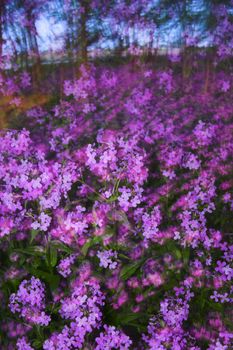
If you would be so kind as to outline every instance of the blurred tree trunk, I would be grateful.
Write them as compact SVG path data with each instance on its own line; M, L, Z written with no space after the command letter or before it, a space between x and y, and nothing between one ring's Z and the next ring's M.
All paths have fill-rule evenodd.
M182 34L180 35L184 36L182 39L183 43L182 44L183 48L182 59L182 70L183 86L185 87L187 81L188 75L188 51L186 39L186 35L187 25L186 21L187 17L187 4L186 0L184 0L180 10L181 11L179 15L181 19Z
M185 83L187 82L191 74L192 70L192 65L193 51L190 49L192 48L184 47L183 56L183 60L182 71L183 79Z
M88 46L88 38L87 23L90 7L89 0L82 0L81 2L80 0L81 9L80 28L80 54L81 62L85 64L87 63L88 59L88 50L87 52Z
M205 65L205 74L203 90L204 93L208 93L210 89L211 83L213 81L214 81L215 68L213 63L214 61L214 54L213 50L210 49L208 53L207 51L207 57Z
M206 63L205 75L204 90L203 92L206 94L207 93L209 89L210 75L210 60L208 57Z
M1 64L3 53L3 30L4 12L4 0L1 0L0 3L0 73L2 73ZM4 128L5 126L5 116L4 105L1 105L0 108L0 130Z
M27 39L26 35L25 30L22 30L22 39L23 47L21 48L22 62L22 67L25 67L27 71L28 69L29 71L29 62L28 53L29 55L28 48ZM20 39L19 42L20 44Z
M29 24L26 27L26 35L28 39L29 48L30 52L29 51L29 56L31 60L32 70L32 82L36 89L37 88L41 80L41 62L38 44L37 39L37 31L35 23L36 19L35 15L33 13L33 7L34 5L30 6L25 6L25 10L26 18L27 19Z
M2 57L3 53L3 29L4 13L5 2L6 1L2 0L0 2L0 58Z
M37 88L41 80L41 61L40 56L39 49L36 36L35 28L29 28L27 32L28 37L29 41L30 50L33 57L32 58L32 71L33 85Z

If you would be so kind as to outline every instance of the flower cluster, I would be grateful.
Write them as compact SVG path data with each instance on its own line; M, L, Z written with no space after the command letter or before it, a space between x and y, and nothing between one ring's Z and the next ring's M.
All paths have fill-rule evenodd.
M113 250L106 250L104 251L99 251L97 252L97 256L100 260L100 266L106 268L108 268L112 270L116 268L117 267L117 263L116 261L112 261L112 258L117 258L117 253L112 251Z
M34 324L47 326L51 320L50 316L46 315L44 309L45 311L45 294L44 287L40 280L34 277L29 280L25 280L21 283L17 292L10 295L10 301L9 305L11 312L16 313L28 322Z
M101 308L104 304L104 297L97 281L93 280L94 281L86 282L81 284L77 282L70 297L65 298L61 303L60 313L63 318L72 321L69 326L65 326L60 333L54 333L49 340L45 341L43 348L44 350L55 349L59 350L64 349L64 345L68 349L81 349L85 340L86 335L92 332L93 329L100 327L102 313Z
M62 259L57 267L59 274L66 278L67 277L72 273L71 268L71 266L74 262L76 258L76 255L74 254L72 255L71 255L66 258Z
M129 349L132 343L132 342L128 336L127 336L122 332L118 330L113 326L108 326L104 325L104 332L101 332L98 338L96 338L96 344L97 342L96 350L110 350L112 349L127 350Z

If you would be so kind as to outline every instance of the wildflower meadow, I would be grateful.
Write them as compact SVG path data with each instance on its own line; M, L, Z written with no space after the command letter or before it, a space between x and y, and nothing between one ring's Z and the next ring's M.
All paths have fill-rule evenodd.
M233 350L233 161L233 1L169 1L39 0L1 0L0 5L0 284L0 350ZM50 42L52 55L47 48L49 42L40 38L51 29L55 31Z

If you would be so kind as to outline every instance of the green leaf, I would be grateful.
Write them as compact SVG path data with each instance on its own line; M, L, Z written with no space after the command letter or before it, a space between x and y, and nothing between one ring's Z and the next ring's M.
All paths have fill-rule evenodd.
M188 247L184 249L182 253L183 257L183 259L185 266L188 266L189 262L190 254L190 248Z
M53 246L51 246L50 249L50 263L52 267L55 267L57 262L57 249Z
M57 289L58 286L60 281L60 277L59 276L40 269L38 269L30 268L30 267L26 269L30 272L28 273L30 273L36 277L37 277L43 280L47 283L48 283L52 291L53 290Z
M71 254L75 251L74 250L60 241L56 240L50 242L50 246L56 248L58 250L64 251L65 252L69 254Z
M40 246L30 246L24 249L19 248L15 249L14 248L14 252L17 252L22 254L33 255L33 256L35 255L39 255L41 256L45 254L45 250L44 247Z
M174 250L175 257L178 259L181 259L182 257L182 253L180 249L176 248Z
M127 314L120 314L118 318L117 316L117 320L119 320L119 323L123 325L127 325L131 323L133 321L139 318L141 318L141 314L139 313L129 313Z
M95 237L87 241L83 246L81 250L81 251L85 258L85 256L86 256L89 249L91 247L94 245L102 242L102 238L98 236L95 236Z
M111 203L116 201L118 197L119 196L115 194L113 195L106 200L108 203Z
M34 241L35 237L41 232L38 230L33 230L35 229L31 230L31 233L30 244Z
M36 349L38 349L42 347L43 343L41 340L37 339L32 342L32 346Z
M120 258L130 260L130 258L126 255L122 253L119 253L118 256Z
M126 280L134 274L140 267L143 263L143 261L141 260L136 262L135 262L129 265L124 266L121 271L120 276L121 279Z

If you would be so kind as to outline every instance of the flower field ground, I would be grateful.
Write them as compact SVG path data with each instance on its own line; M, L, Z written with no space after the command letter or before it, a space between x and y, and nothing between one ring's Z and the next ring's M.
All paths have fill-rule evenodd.
M233 350L233 241L233 191L233 169L232 165L233 147L233 77L230 66L217 65L211 74L202 68L203 57L197 55L193 72L183 72L179 57L168 57L157 66L153 60L144 61L139 58L117 64L90 63L81 65L74 76L66 70L61 83L57 75L48 76L37 91L32 87L30 74L22 71L0 71L0 80L2 128L0 135L0 295L1 301L0 324L0 341L2 350L30 350L34 349L55 350L115 350Z

